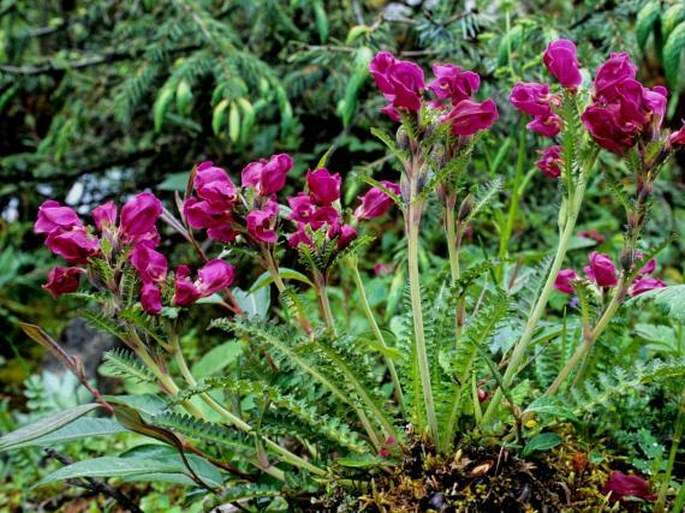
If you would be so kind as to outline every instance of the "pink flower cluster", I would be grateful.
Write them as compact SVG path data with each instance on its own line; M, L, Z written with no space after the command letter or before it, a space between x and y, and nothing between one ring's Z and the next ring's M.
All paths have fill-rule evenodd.
M339 249L344 249L358 236L355 228L348 224L344 224L339 210L334 204L339 201L341 192L341 176L337 173L332 174L325 168L320 168L313 171L308 171L306 177L307 192L301 192L296 196L286 198L292 211L289 219L297 224L297 231L288 237L289 245L297 249L301 244L314 248L314 243L309 233L325 229L327 241L335 240Z
M559 95L551 94L549 84L533 83L522 83L515 84L510 94L510 101L515 108L528 115L533 116L533 120L527 125L529 129L545 137L554 137L559 133L562 127L562 120L554 111L554 107L558 107L562 103ZM571 40L560 39L549 44L543 56L543 61L548 70L554 75L564 88L574 92L582 81L577 58L575 45Z
M619 281L619 273L610 256L593 251L589 256L589 264L583 268L587 280L601 288L608 288L615 287ZM666 283L659 279L648 276L656 270L656 262L653 258L643 266L628 290L628 294L633 297L653 289L667 287ZM574 292L576 283L582 279L574 269L567 268L559 271L554 286L560 292L570 294ZM642 258L643 254L637 253L636 258Z
M643 135L650 139L657 139L665 115L667 103L667 89L662 86L656 86L650 90L636 80L637 69L626 52L612 54L608 60L597 69L593 85L593 103L587 107L581 118L585 126L597 144L608 150L620 154L635 145L639 136Z
M47 234L46 243L49 249L73 264L89 264L93 258L104 258L108 260L124 255L141 280L140 302L145 312L157 315L162 309L162 290L167 288L168 263L166 257L156 249L160 242L160 236L155 224L163 212L162 204L152 193L143 192L128 201L123 207L119 217L116 205L111 201L95 208L92 214L95 225L100 234L99 239L83 224L74 210L60 205L54 201L46 201L40 208L34 228L35 233ZM172 302L179 306L187 306L198 299L212 294L230 285L234 275L233 267L221 260L209 261L198 273L199 277L194 283L188 279L190 273L187 266L180 266L176 272ZM78 290L80 276L88 271L81 267L62 267L58 266L49 271L48 282L43 286L55 297ZM108 241L106 246L100 243L104 240Z
M423 103L423 95L427 88L439 99L428 102L430 106L444 111L440 121L449 124L454 135L469 136L490 127L498 117L497 107L491 98L481 102L476 102L471 97L479 89L480 77L475 73L451 64L434 64L432 68L436 78L426 87L423 70L414 62L400 60L387 52L379 52L370 63L369 69L378 87L389 103L382 110L397 122L400 118L400 112L419 112Z

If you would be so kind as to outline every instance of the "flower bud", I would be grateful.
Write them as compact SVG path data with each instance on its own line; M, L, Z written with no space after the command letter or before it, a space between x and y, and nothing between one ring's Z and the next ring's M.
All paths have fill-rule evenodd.
M610 257L607 255L596 252L592 252L589 257L590 262L588 266L584 267L584 271L587 276L601 287L612 287L618 284L618 273L616 268Z
M101 233L116 226L117 208L113 201L109 201L93 209L92 215L96 226Z
M563 269L558 272L554 285L554 288L559 291L566 294L572 294L574 291L573 281L574 282L580 278L574 269Z
M381 216L387 213L393 203L393 199L382 190L376 187L372 187L367 193L362 196L361 200L361 204L354 212L354 217L361 221L373 219ZM401 192L398 184L388 181L381 181L380 184L386 189L397 195Z
M55 299L63 294L75 292L78 288L80 275L86 272L84 269L77 267L64 267L58 266L51 269L48 275L48 282L41 286L50 293Z

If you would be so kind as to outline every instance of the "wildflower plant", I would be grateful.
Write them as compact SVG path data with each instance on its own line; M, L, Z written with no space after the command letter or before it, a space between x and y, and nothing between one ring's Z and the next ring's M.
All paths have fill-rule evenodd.
M224 500L281 494L288 487L307 491L331 483L344 487L362 486L375 470L398 465L415 438L437 453L445 454L476 433L511 435L522 447L546 426L528 422L539 413L552 413L552 422L574 417L557 399L572 392L593 370L587 355L629 298L657 294L667 283L654 277L656 248L642 248L641 233L648 215L653 184L675 145L685 144L685 129L672 133L662 127L667 100L665 87L649 89L636 80L636 68L625 54L613 54L596 72L590 85L584 78L573 41L560 40L550 43L541 59L553 78L552 84L518 82L508 96L514 108L532 119L526 127L550 141L536 164L544 175L559 184L558 244L522 292L512 292L494 269L500 262L489 256L467 267L460 251L471 225L499 193L502 181L467 186L470 162L482 137L500 117L494 100L479 98L480 76L451 64L435 63L431 82L417 64L380 51L368 67L387 104L381 109L397 126L395 135L373 128L400 169L396 180L366 180L372 186L351 206L341 204L342 174L326 168L326 157L306 173L303 190L286 198L282 193L294 159L283 153L248 164L237 177L208 161L193 168L185 193L176 197L177 215L146 191L127 201L119 212L111 201L93 210L93 226L86 226L73 209L50 200L41 205L34 231L46 237L46 246L72 266L53 268L44 287L55 297L72 292L88 305L81 315L121 340L129 350L108 353L108 365L119 373L158 386L157 407L128 396L103 396L86 380L80 363L39 327L25 323L25 332L59 356L93 394L96 404L77 408L0 439L0 449L55 439L98 405L114 416L124 428L168 444L181 460L146 467L149 474L182 474L195 485L211 490ZM596 163L601 149L617 154L630 174L630 187L609 183L627 214L621 254L591 253L583 272L564 266L589 181L601 172ZM403 323L392 336L370 305L358 264L371 237L365 233L375 218L402 215L407 257L408 295ZM576 295L583 336L545 391L521 394L518 387L540 341L540 325L554 291ZM242 367L198 380L186 362L182 342L185 311L200 302L221 306L228 316L213 320L213 326L227 331L241 349ZM283 307L279 321L267 322L246 310L232 287L239 271L228 260L241 247L264 272L248 294L275 284ZM351 278L374 341L349 332L334 316L330 295L331 280ZM429 205L439 206L450 268L428 276L420 271L421 235ZM162 223L185 239L203 264L168 266ZM490 345L505 325L521 326L511 347L498 355ZM642 368L642 375L683 377L685 366L679 361ZM74 476L80 461L45 478L46 482ZM286 269L280 264L284 254L296 254L300 269ZM615 474L607 490L638 486ZM307 289L314 291L315 306L306 299ZM78 292L80 281L88 281L89 291ZM387 374L387 380L376 372L379 362Z

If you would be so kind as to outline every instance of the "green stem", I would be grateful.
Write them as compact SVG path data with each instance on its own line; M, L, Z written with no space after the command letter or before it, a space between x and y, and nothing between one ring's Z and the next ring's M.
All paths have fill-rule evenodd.
M582 359L588 355L598 337L601 335L615 315L622 302L626 292L627 288L625 280L621 280L613 297L595 326L590 332L584 335L583 343L579 346L560 372L554 381L549 387L544 395L552 395L557 392L560 387L565 381L578 363Z
M586 184L586 173L583 173L576 189L569 199L567 206L564 226L552 265L542 290L530 314L522 335L515 347L503 378L503 384L508 387L519 371L522 364L538 323L544 313L550 296L554 288L554 283L564 261L569 243L572 237L581 206ZM503 397L502 389L498 388L488 406L482 420L485 425L491 420L498 408ZM559 215L565 215L562 211Z
M277 444L277 443L264 436L258 435L263 442L278 455L282 461L306 470L316 475L323 476L327 475L326 471L314 465ZM227 421L239 429L247 433L254 433L254 429L247 423L225 408L214 399L207 393L200 393L199 396L205 403ZM175 359L184 378L191 387L196 387L197 383L188 367L182 352L176 341ZM264 468L261 464L256 464L260 469L273 476L281 480L285 480L285 475L283 471L272 466Z
M667 465L659 491L657 500L654 509L654 513L664 513L665 507L666 497L675 461L682 436L685 420L685 388L682 389L679 408L678 412ZM680 485L685 487L685 484Z
M437 444L439 440L439 434L434 404L424 329L420 287L418 250L419 246L419 230L422 204L412 200L407 215L408 253L408 266L412 311L413 317L418 368L424 400L424 405L431 439Z
M337 332L333 318L332 310L328 296L326 280L324 276L317 272L314 280L317 297L318 297L324 321L328 329L332 332L334 336L337 336Z
M358 269L357 260L356 256L352 256L349 260L353 280L357 289L362 308L369 324L377 340L383 349L386 350L383 354L384 359L389 371L395 392L396 398L403 412L405 408L403 392L400 383L399 378L395 364L393 360L387 353L388 346L378 324L369 304L361 276Z

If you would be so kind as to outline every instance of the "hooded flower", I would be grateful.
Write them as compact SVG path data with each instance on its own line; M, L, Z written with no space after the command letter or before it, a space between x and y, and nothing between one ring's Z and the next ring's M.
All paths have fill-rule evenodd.
M579 279L578 274L572 269L563 269L559 271L559 272L555 280L554 288L559 291L563 293L570 294L574 292L573 282Z
M584 112L581 117L585 127L598 145L606 149L615 153L620 154L624 152L634 144L635 133L633 125L625 125L620 118L620 105L605 106L595 105L590 105Z
M542 171L544 175L550 178L558 178L562 174L563 161L561 157L562 148L558 145L554 145L537 152L542 156L536 163L537 167Z
M86 272L84 269L77 267L64 267L58 266L51 269L48 275L48 281L42 287L50 293L55 298L67 293L75 292L78 288L80 275Z
M308 171L306 177L307 185L309 189L309 196L319 205L324 206L329 205L340 198L341 178L338 173L332 174L325 168L321 168L314 171Z
M37 219L34 225L34 232L38 234L49 234L56 230L65 231L71 230L75 228L80 229L85 228L73 209L69 207L61 206L57 201L49 200L43 203L39 208Z
M618 471L614 471L611 475L604 487L603 494L610 494L610 502L614 503L618 501L623 501L629 497L634 497L643 499L649 501L654 501L658 495L650 492L649 482L641 477L634 475L627 475Z
M58 229L52 231L48 236L46 240L46 246L54 253L66 259L69 263L76 264L83 264L87 263L89 258L97 256L100 251L98 239L90 235L83 229L77 229L69 231L62 231Z
M161 202L151 192L144 192L139 194L125 204L122 209L119 230L123 238L127 242L136 242L144 240L158 240L158 234L155 225L163 210Z
M200 198L206 201L216 210L224 210L232 208L237 198L237 189L224 169L213 166L212 162L207 161L197 165L194 181L195 190Z
M611 102L619 98L618 86L625 81L635 79L637 72L637 67L633 65L628 54L625 52L620 53L612 53L609 59L606 61L597 69L594 81L594 98L606 102Z
M229 211L214 208L208 201L197 199L199 198L191 197L185 201L183 208L184 216L191 227L197 229L207 229L207 233L210 238L229 243L234 241L238 234L234 226L234 219Z
M530 116L547 116L550 110L550 105L553 101L557 103L557 98L550 94L549 87L547 84L533 83L525 83L521 82L514 85L509 97L511 104L518 110Z
M563 123L561 118L550 109L545 115L535 116L533 120L526 125L528 129L545 137L555 137L561 130Z
M182 265L177 268L175 279L175 285L174 304L178 306L187 306L201 298L209 296L231 285L234 279L235 271L233 266L219 259L208 261L198 272L198 278L194 283L190 278L190 270L187 265Z
M117 215L117 208L113 201L109 201L93 209L92 215L96 226L101 233L103 233L116 227Z
M648 291L659 288L663 288L667 286L665 282L659 279L651 277L645 276L640 276L634 280L629 289L628 294L632 297L636 296Z
M378 87L385 97L395 109L405 109L411 111L418 111L421 107L421 93L425 88L423 70L415 63L408 61L397 60L393 55L387 52L379 52L372 60L369 66L369 70L373 76Z
M149 282L142 285L140 296L141 306L146 313L153 315L159 314L162 309L161 293L159 289L155 284Z
M498 118L498 112L497 107L492 99L488 99L481 103L469 99L465 99L458 103L447 115L442 118L442 121L451 125L451 132L456 135L465 136L473 135L479 131L489 128Z
M272 155L268 162L264 159L248 164L243 170L241 174L242 188L253 187L257 193L262 196L269 196L281 190L285 185L287 173L292 169L294 163L292 157L286 154Z
M337 245L339 249L343 249L347 247L350 243L356 239L357 235L357 230L353 226L349 225L341 225L340 229L338 234Z
M135 245L131 253L130 258L131 263L138 273L139 277L144 283L151 282L163 282L166 278L167 270L168 266L166 257L162 254L153 249L152 243L148 242L142 242Z
M454 106L461 101L469 98L478 90L480 83L480 78L477 73L470 71L466 71L459 67L451 64L434 64L432 67L436 79L427 86L439 99L444 100L449 99Z
M570 89L574 89L582 83L582 76L579 70L579 63L576 56L576 46L572 41L564 39L560 39L550 43L547 48L543 56L543 62L548 69L559 81L563 87Z
M354 217L361 221L373 219L381 216L387 213L394 200L383 191L377 187L372 187L367 193L362 196L361 200L361 204L354 212ZM400 195L400 188L398 184L388 181L381 181L380 184L386 189L396 195Z
M670 135L669 140L672 145L685 145L685 120L682 120L683 125L679 130L674 132Z
M269 199L262 210L254 210L248 213L246 217L247 229L248 233L254 240L269 243L275 243L277 239L277 234L274 228L277 220L278 212L278 205L275 200Z
M302 223L298 223L298 227L297 231L292 234L288 238L288 244L294 248L298 248L300 244L305 244L306 246L313 247L313 242L306 230L306 224Z
M180 265L177 269L175 275L175 289L173 301L176 306L187 306L193 303L201 297L201 293L195 284L190 278L190 270L188 266L184 265Z
M589 257L590 264L584 267L584 271L588 278L596 282L601 287L612 287L618 284L618 273L616 268L610 257L607 255L596 252L592 252Z

